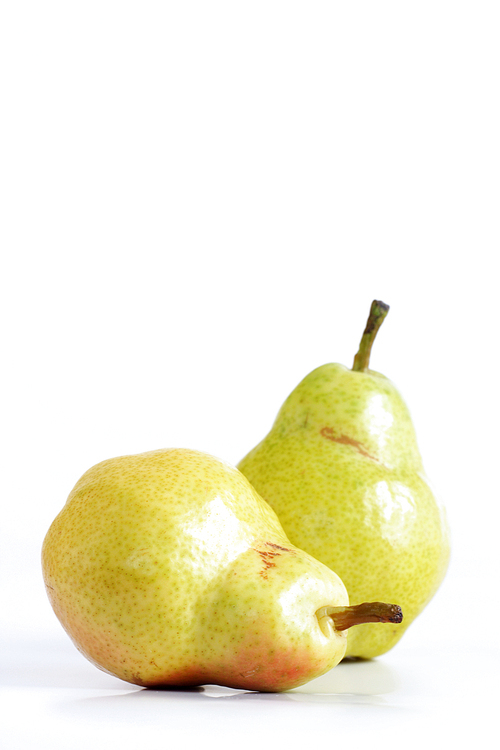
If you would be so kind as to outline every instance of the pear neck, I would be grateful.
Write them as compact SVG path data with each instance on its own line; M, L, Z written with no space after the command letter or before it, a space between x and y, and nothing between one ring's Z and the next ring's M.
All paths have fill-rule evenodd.
M367 372L369 368L369 364L372 346L378 331L390 309L388 305L383 302L375 299L372 303L366 326L361 340L357 354L355 356L352 371L359 372Z

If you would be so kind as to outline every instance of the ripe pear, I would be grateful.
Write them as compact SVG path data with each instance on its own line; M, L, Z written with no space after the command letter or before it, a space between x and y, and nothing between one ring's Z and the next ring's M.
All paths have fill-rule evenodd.
M274 512L236 468L207 454L185 449L168 449L110 459L93 467L81 477L47 533L42 550L42 567L48 595L56 615L79 650L97 667L124 680L141 686L192 685L211 683L252 690L279 691L298 686L334 667L343 658L346 646L346 629L357 622L401 620L400 608L377 603L350 608L343 581L327 567L289 543Z
M405 614L404 624L398 628L362 625L349 633L346 655L363 658L378 656L392 648L433 596L445 575L449 558L449 536L444 510L435 498L426 478L409 411L397 389L384 375L368 369L371 346L389 307L382 302L374 301L352 370L340 364L325 364L308 374L285 401L268 435L237 466L276 512L289 540L337 572L347 587L351 604L373 599L399 602Z

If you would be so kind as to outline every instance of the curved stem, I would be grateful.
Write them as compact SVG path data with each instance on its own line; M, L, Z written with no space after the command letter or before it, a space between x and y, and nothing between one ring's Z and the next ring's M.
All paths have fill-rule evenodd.
M337 607L327 606L322 608L316 613L318 618L327 616L331 618L333 622L334 628L338 631L346 630L351 627L356 625L373 622L394 623L401 623L403 619L403 614L400 606L396 605L379 602L372 602L346 607Z
M365 372L368 371L371 349L377 333L382 323L390 309L388 305L383 302L375 299L372 303L368 319L359 347L359 349L354 359L352 371Z

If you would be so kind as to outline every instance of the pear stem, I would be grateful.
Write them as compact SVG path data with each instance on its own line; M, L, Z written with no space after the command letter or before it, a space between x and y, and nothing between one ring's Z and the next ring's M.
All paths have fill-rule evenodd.
M360 342L359 349L354 359L352 370L359 372L367 372L369 367L369 363L372 346L378 331L389 310L389 306L382 301L374 300L371 306L370 312L364 332Z
M356 625L373 622L394 623L401 623L403 619L402 608L396 605L379 602L371 602L348 607L327 607L325 613L332 618L336 631L342 631Z

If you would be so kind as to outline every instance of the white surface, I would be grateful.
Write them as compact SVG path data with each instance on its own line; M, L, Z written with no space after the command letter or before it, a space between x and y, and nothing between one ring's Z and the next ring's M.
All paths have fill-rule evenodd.
M213 686L183 690L142 690L95 670L63 637L15 639L7 652L0 682L0 702L2 706L4 747L14 750L34 747L61 748L95 748L182 744L195 748L201 743L221 748L276 744L295 748L307 746L312 742L347 743L351 748L422 747L447 747L466 742L478 746L490 747L498 701L499 650L491 643L475 637L478 628L468 628L454 610L461 598L451 591L452 575L440 594L440 606L435 601L394 650L374 661L342 663L323 677L285 694L264 694L239 691Z
M496 722L498 658L498 349L498 286L500 138L499 85L499 10L497 2L214 2L20 2L3 4L0 28L0 187L2 267L2 500L0 534L1 728L6 748L106 747L118 737L123 748L152 741L171 747L180 732L196 747L213 739L242 746L270 739L288 747L346 736L350 747L431 745L466 737L478 741ZM283 696L242 694L211 688L198 692L141 692L95 670L73 648L50 610L43 588L39 557L44 534L79 476L94 463L111 456L173 446L198 448L235 463L266 434L283 399L312 368L332 360L350 365L373 297L392 305L373 351L372 365L396 382L412 411L427 472L447 507L453 538L452 566L442 589L395 650L373 663L342 665L317 683Z

